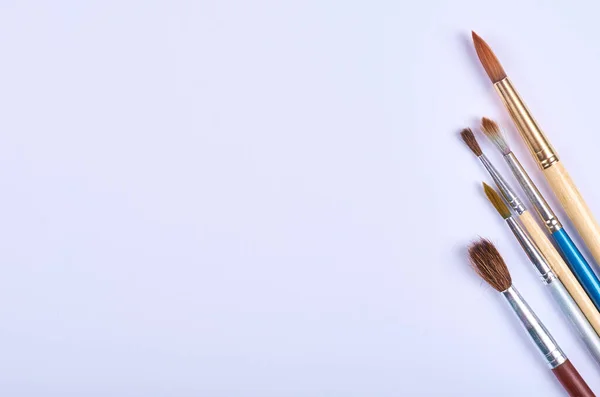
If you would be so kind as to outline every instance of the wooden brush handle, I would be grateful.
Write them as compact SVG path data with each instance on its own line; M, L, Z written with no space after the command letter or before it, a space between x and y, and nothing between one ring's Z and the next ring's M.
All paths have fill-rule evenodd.
M533 217L529 211L526 211L518 217L534 242L540 250L555 274L556 274L598 335L600 335L600 314L587 294L559 253L539 224Z
M567 359L565 362L552 370L554 374L559 381L570 396L575 397L593 397L595 395L581 376L569 360Z
M591 211L587 205L560 160L549 168L542 170L554 193L558 199L580 235L591 252L597 264L600 264L600 227L596 221Z
M565 273L570 273L570 270L560 254L549 239L547 234L533 216L530 211L524 211L519 217L519 219L533 240L549 263L552 269L560 279Z

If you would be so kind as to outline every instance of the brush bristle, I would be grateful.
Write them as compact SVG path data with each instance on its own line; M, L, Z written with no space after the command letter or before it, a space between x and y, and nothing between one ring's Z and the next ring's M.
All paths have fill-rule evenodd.
M506 205L503 200L497 192L491 187L484 182L483 183L484 191L488 199L492 204L500 215L505 219L509 218L512 215L509 209Z
M470 128L465 128L460 132L461 137L466 144L477 157L481 156L483 153L473 133Z
M491 286L495 289L500 292L507 290L512 284L511 275L502 257L494 245L489 240L481 239L473 244L469 247L469 255L471 264L477 274L481 277Z
M508 155L511 151L508 145L503 136L499 126L496 122L483 116L481 124L481 128L485 135L490 139L503 155Z
M500 63L495 55L491 49L485 41L472 30L472 36L475 48L480 61L491 81L495 83L505 78L506 74Z

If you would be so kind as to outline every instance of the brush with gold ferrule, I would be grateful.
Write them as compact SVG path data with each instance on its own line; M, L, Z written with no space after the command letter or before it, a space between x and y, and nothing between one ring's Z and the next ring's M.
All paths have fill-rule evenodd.
M538 215L542 220L551 236L570 268L598 309L600 309L600 281L554 213L550 206L546 201L516 157L505 140L498 124L487 118L482 118L482 131L494 144L499 150L534 207ZM596 309L595 314L599 315Z
M474 32L472 32L473 41L478 56L486 72L535 160L541 168L552 189L598 264L600 264L600 228L593 215L559 158L556 152L512 84L502 66L491 49L485 41Z
M469 255L471 264L477 274L493 288L503 295L549 366L558 380L569 395L575 397L589 397L595 395L567 357L544 325L514 286L507 266L497 249L490 241L482 239L469 247Z
M484 191L488 199L506 222L530 260L539 273L543 282L549 289L554 299L560 308L564 316L568 318L588 350L599 365L600 363L600 339L598 335L565 287L557 277L550 267L546 259L527 233L521 226L516 219L513 218L510 211L496 191L483 182Z

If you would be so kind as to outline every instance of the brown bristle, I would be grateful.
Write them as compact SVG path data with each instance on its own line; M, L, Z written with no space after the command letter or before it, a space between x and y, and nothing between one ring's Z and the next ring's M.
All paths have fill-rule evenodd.
M500 215L505 219L509 218L512 214L498 193L491 187L484 182L483 183L484 191L488 199L492 204Z
M485 281L495 289L500 292L507 290L512 284L511 276L503 259L494 245L488 239L482 239L472 244L469 248L469 255L471 264L478 275L482 277Z
M500 63L495 55L491 49L485 41L472 30L472 36L475 48L478 56L487 74L493 83L495 83L505 78L506 74Z
M466 144L477 157L481 156L483 153L473 133L470 128L465 128L460 132L461 137Z
M482 129L487 133L485 134L490 134L492 133L499 134L500 129L497 123L489 118L485 117L482 117L481 122Z
M481 129L484 133L500 151L504 155L508 155L511 151L501 132L499 125L494 121L488 118L484 117L482 119Z

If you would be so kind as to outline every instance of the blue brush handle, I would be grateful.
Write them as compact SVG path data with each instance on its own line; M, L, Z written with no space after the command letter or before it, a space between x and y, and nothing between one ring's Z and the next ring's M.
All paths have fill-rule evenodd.
M572 271L595 305L600 311L600 281L591 268L583 256L564 229L561 229L552 233L554 239Z

